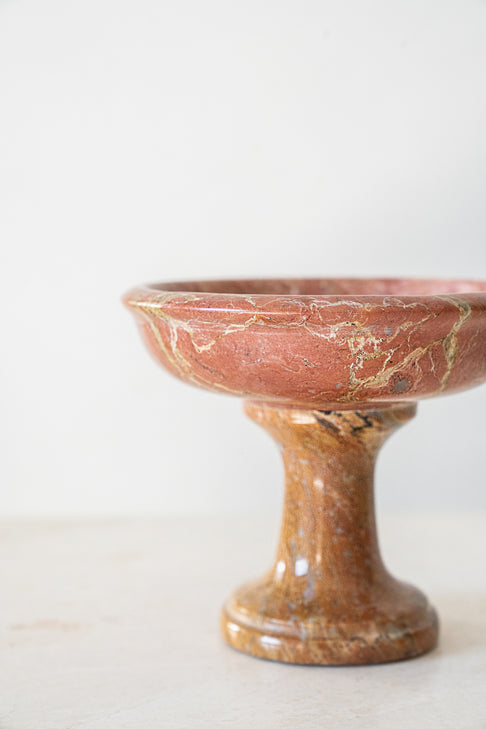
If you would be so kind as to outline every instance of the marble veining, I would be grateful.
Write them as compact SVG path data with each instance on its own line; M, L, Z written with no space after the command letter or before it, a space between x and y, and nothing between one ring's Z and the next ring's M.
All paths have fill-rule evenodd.
M373 475L376 456L386 438L414 415L416 405L408 403L378 410L334 412L307 411L307 419L301 418L301 411L247 402L246 413L270 433L281 446L286 478L281 534L274 565L264 577L240 587L224 605L221 621L223 635L230 645L253 655L292 663L323 664L376 663L419 655L435 646L438 633L437 614L420 591L390 575L381 558L374 516Z
M143 334L153 355L177 377L201 387L239 396L290 405L326 407L331 403L341 407L353 407L358 403L415 400L480 384L486 377L485 299L484 284L464 284L466 291L460 294L437 293L417 295L339 294L251 294L233 293L229 282L221 282L228 292L171 292L150 288L135 289L125 299L136 315Z
M477 386L486 380L486 282L461 280L401 279L282 279L167 283L135 288L125 296L151 354L173 375L196 386L245 398L246 414L271 433L281 450L286 476L282 530L274 564L265 576L238 589L223 607L221 626L224 639L233 647L255 656L294 663L338 664L383 662L420 655L437 644L438 616L421 591L391 576L380 556L374 516L373 474L376 455L389 434L415 414L416 401Z

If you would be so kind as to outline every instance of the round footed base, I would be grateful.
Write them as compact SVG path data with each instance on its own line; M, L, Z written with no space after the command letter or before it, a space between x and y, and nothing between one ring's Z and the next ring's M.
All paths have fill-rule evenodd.
M327 618L320 606L295 606L279 597L269 602L268 584L258 583L240 589L224 606L221 618L221 628L224 639L233 648L256 657L296 664L341 665L374 664L402 660L422 655L435 647L438 637L438 620L436 612L421 592L412 586L396 582L393 601L391 595L383 596L382 606L370 605L367 609L349 610L348 616L335 613ZM252 612L258 592L261 599L257 612Z
M400 660L423 654L435 646L438 634L437 615L424 595L414 587L395 579L387 570L380 557L374 517L373 473L376 456L383 442L397 428L413 416L416 406L407 404L393 405L381 410L344 412L285 410L248 402L246 412L270 432L281 445L286 475L286 485L281 534L274 565L264 577L237 590L224 607L222 629L225 640L233 647L254 656L292 663L327 665L369 664Z

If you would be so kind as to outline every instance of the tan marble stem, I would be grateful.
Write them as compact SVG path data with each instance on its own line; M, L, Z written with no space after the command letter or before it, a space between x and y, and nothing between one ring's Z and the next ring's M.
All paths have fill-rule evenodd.
M380 447L391 432L414 415L415 404L401 404L378 410L331 412L277 408L248 402L246 413L266 429L281 444L286 476L286 489L280 540L274 565L265 577L242 588L233 595L223 610L222 627L225 640L235 647L253 655L289 662L327 664L383 662L418 655L433 647L437 638L437 618L423 594L414 588L393 578L384 567L379 550L374 516L373 479L375 460Z

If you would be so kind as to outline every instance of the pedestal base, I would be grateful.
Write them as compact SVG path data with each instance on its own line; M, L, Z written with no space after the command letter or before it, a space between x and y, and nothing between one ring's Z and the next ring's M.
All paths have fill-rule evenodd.
M382 410L330 412L280 409L249 403L245 406L247 414L268 430L282 445L286 476L286 492L281 536L275 565L266 576L237 590L223 608L221 625L224 638L231 646L254 656L292 663L330 665L379 663L417 656L435 647L438 634L437 614L419 590L392 577L383 565L378 548L373 508L373 469L378 449L392 430L414 415L414 405L394 405Z
M225 641L234 648L257 657L297 664L331 665L372 664L412 658L430 650L436 645L438 633L437 614L420 591L405 583L394 582L391 595L381 597L380 605L370 605L368 609L354 610L352 605L344 606L342 613L337 610L327 614L317 605L303 612L302 605L295 605L274 592L270 581L264 579L238 589L222 609L221 628Z

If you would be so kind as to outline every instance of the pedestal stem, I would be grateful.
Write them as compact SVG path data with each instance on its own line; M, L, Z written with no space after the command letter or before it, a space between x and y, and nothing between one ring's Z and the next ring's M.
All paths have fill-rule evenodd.
M222 624L224 637L234 647L257 656L298 663L373 663L419 655L434 646L437 636L437 618L423 594L411 586L396 580L385 569L379 551L374 514L373 475L376 456L381 445L392 431L414 415L415 405L395 405L381 410L329 412L286 409L246 403L246 413L269 431L282 447L286 478L285 498L281 534L274 566L263 579L243 587L228 601L223 612Z

